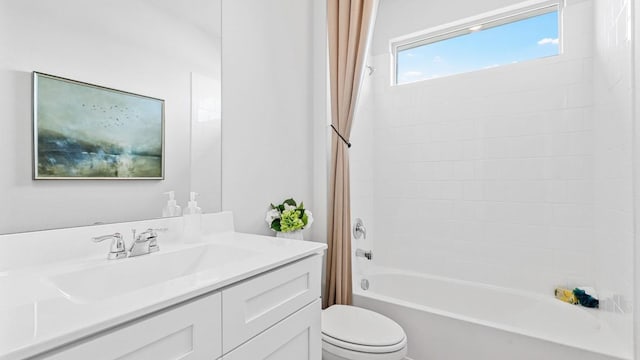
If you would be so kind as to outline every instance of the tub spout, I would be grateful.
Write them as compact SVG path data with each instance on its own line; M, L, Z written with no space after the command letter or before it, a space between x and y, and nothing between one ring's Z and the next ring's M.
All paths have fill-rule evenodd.
M356 257L362 257L367 259L368 260L372 260L372 251L370 250L356 249Z

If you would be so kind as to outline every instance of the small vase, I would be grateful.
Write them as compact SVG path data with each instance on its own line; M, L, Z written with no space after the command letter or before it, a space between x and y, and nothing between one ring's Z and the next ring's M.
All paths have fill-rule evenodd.
M287 232L276 232L276 237L283 238L293 239L298 240L304 240L302 230L295 230L297 231Z

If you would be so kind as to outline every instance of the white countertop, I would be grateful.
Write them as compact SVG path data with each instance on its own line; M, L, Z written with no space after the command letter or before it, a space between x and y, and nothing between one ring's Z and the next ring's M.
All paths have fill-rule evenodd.
M0 360L23 359L151 313L203 294L214 291L247 278L308 256L323 253L326 244L231 232L222 232L208 235L198 244L165 243L159 242L161 250L157 253L119 260L107 260L103 254L81 259L74 259L37 266L0 271ZM201 271L130 291L92 301L81 301L65 293L51 283L50 278L57 275L132 261L203 246L213 244L249 251L250 255Z

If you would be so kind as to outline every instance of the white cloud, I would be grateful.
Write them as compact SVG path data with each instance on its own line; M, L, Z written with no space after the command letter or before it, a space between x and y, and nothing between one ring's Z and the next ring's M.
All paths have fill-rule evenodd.
M440 56L435 56L432 60L433 63L440 63L444 62L444 59Z
M559 39L557 38L543 38L536 43L539 45L544 45L549 44L558 45L559 43Z

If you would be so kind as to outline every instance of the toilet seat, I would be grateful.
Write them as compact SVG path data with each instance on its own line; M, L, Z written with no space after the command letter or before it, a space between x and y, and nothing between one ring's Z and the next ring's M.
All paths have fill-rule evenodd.
M324 350L348 359L365 358L381 358L396 357L397 353L406 354L407 339L403 329L397 323L385 316L369 310L352 306L334 305L322 311L322 338Z
M401 342L385 346L376 346L353 343L340 340L327 335L323 333L322 336L322 341L341 348L348 350L366 353L388 353L395 352L401 350L406 347L407 342L405 337Z
M322 342L322 360L403 360L407 354L407 348L405 347L398 351L389 353L378 353L360 352L344 349L326 342Z

